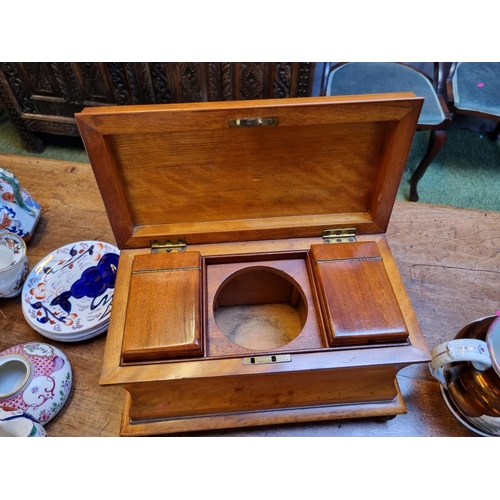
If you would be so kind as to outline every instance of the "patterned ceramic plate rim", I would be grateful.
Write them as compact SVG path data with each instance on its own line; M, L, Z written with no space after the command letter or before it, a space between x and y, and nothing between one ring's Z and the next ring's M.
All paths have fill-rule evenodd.
M114 291L114 280L116 276L116 269L120 252L114 245L100 241L86 240L65 245L48 254L35 265L25 281L22 294L22 307L25 318L39 333L57 336L62 339L66 334L70 338L76 335L91 333L109 321Z
M56 341L67 342L76 342L89 339L97 336L103 333L107 330L109 326L109 322L104 323L95 328L93 328L83 331L79 331L78 334L70 335L72 334L65 334L59 335L54 333L50 333L42 329L28 317L24 315L25 319L32 328L40 334L46 338Z
M110 323L106 323L99 327L81 332L75 335L66 334L64 335L58 335L50 333L41 329L27 318L25 318L33 329L46 338L51 340L63 342L77 342L90 339L99 335L107 331Z

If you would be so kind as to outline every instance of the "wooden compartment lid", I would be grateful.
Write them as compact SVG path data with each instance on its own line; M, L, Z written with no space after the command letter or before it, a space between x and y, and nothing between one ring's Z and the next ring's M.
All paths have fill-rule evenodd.
M154 240L183 240L188 244L320 236L324 229L355 227L359 233L383 233L386 229L410 148L423 100L409 93L327 97L91 108L75 115L119 248L149 247Z

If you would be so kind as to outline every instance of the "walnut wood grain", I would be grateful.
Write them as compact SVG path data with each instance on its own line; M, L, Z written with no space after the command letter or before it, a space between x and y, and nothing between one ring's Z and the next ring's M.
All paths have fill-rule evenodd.
M500 286L500 213L460 209L396 201L387 233L387 239L430 349L454 337L463 326L479 317L490 315L498 309L498 290ZM51 251L67 243L87 239L115 242L90 165L17 156L0 155L0 165L14 171L21 183L42 205L42 216L27 249L31 267ZM401 369L397 378L408 412L382 424L372 418L329 421L331 410L326 411L325 420L310 423L271 425L241 429L205 431L202 435L217 436L471 436L475 435L451 415L441 397L438 384L431 376L426 365L416 365ZM98 385L106 338L104 334L92 340L76 343L49 342L63 350L72 364L75 376L70 398L60 414L46 426L49 436L118 436L125 393L120 387ZM22 342L47 340L32 329L23 318L20 298L0 300L1 350ZM280 250L281 242L258 243L269 251ZM255 241L242 244L248 252L255 251ZM218 250L230 253L233 245L228 244ZM339 412L338 416L346 418L346 413ZM292 246L299 244L290 240Z
M312 245L310 254L317 283L329 338L330 346L370 344L392 341L405 341L409 335L382 258L375 242L353 242L333 245Z
M136 107L88 108L75 116L97 177L119 248L149 247L151 238L183 239L189 244L315 236L324 228L355 227L361 233L382 233L387 226L398 185L406 160L422 100L409 93L366 96L306 98L285 100L273 99L243 102L195 103ZM249 117L273 117L278 119L277 126L229 127L229 121Z
M232 420L235 426L240 426L239 420L244 424L242 417L245 412L256 413L260 410L290 409L300 407L328 406L341 403L350 403L377 402L382 400L391 401L397 396L393 370L387 367L372 367L369 379L354 367L343 372L315 371L305 376L301 372L274 374L264 374L260 377L250 374L239 377L237 383L232 378L222 377L211 379L200 379L195 386L189 379L183 378L170 383L160 382L152 384L143 384L139 389L132 388L134 395L129 415L131 420L156 419L161 418L165 420L192 415L199 417L217 415L225 416L226 422ZM200 426L196 418L188 422L165 422L165 430L173 424L180 430L193 430ZM377 391L374 387L385 388ZM301 415L296 410L297 418Z
M137 361L158 360L174 357L197 356L203 353L201 305L202 297L201 260L199 252L188 252L137 255L133 261L122 351L123 362Z

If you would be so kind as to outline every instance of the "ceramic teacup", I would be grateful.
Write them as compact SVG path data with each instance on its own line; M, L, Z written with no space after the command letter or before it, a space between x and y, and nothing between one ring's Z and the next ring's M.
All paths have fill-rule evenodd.
M0 298L6 298L15 297L21 293L23 284L28 272L28 260L25 243L21 237L13 233L6 232L0 234Z

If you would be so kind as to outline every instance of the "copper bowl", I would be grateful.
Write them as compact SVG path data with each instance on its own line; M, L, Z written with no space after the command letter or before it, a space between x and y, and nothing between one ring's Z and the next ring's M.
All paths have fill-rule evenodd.
M500 436L500 316L490 316L475 321L466 326L459 331L454 340L439 345L432 351L431 372L441 383L443 396L449 408L460 421L465 420L478 434L492 436Z

